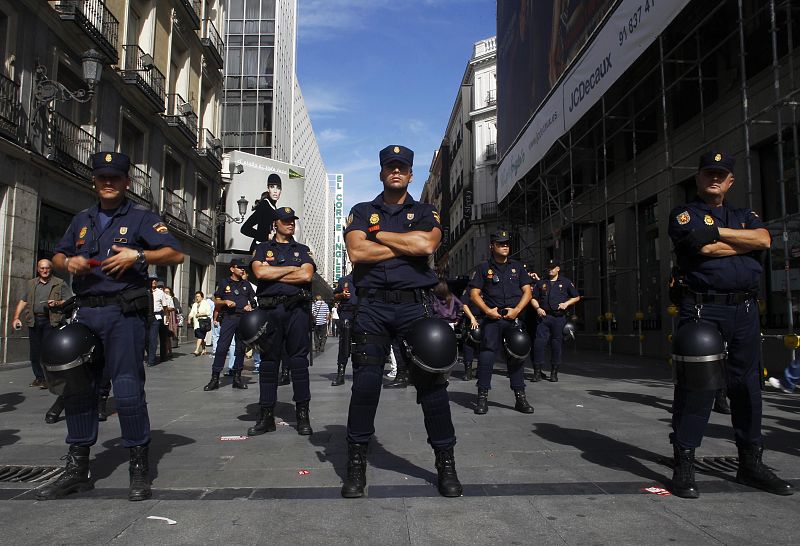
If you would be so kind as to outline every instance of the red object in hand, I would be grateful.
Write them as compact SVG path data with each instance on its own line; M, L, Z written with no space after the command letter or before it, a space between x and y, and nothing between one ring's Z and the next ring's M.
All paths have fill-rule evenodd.
M102 261L95 259L89 259L88 261L88 265L91 267L98 267L102 265Z

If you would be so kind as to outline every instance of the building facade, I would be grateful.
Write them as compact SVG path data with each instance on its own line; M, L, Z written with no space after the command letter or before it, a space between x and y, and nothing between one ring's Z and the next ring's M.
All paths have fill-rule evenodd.
M0 0L0 213L0 248L4 256L0 263L2 334L2 362L26 360L28 349L24 331L10 332L9 317L22 294L24 281L35 276L37 259L51 257L55 243L61 238L73 214L97 202L91 187L90 155L99 150L115 150L132 157L130 199L159 212L181 242L187 257L182 265L154 269L185 305L197 289L207 291L214 285L213 207L219 186L221 152L220 129L223 39L219 32L223 16L221 0L107 0L54 1L32 0ZM84 60L96 60L103 67L100 79L83 73Z
M498 70L500 88L525 89L524 81L546 82L543 102L507 108L501 92L499 127L518 118L520 111L535 112L518 134L504 135L499 185L500 218L520 234L519 256L540 268L551 257L562 259L562 272L573 280L586 299L577 306L580 332L578 346L659 356L670 353L669 336L675 325L667 295L667 283L674 260L667 230L669 210L693 197L698 155L714 147L736 155L735 183L727 198L736 206L754 208L768 224L774 243L765 256L760 295L765 362L782 369L788 356L780 334L793 332L798 319L797 301L800 296L800 162L796 109L798 48L792 38L800 28L797 1L727 0L711 4L697 0L674 1L648 4L637 31L640 47L626 56L627 32L621 33L616 23L627 20L626 3L606 2L599 16L605 23L584 30L595 38L572 44L581 55L565 57L563 72L551 72L552 80L525 73L519 66L538 66L536 61L520 63L522 49L512 42L499 44ZM514 6L498 6L498 29L518 24ZM605 62L608 48L614 48L613 65ZM546 95L550 97L566 97L554 106ZM594 75L580 78L588 66Z
M496 39L493 37L475 42L472 55L466 67L445 132L441 147L434 153L422 199L433 204L442 212L444 234L443 241L435 256L435 267L441 276L452 277L468 275L477 262L488 258L488 235L497 228L496 184L497 168L497 150L496 146L497 120Z

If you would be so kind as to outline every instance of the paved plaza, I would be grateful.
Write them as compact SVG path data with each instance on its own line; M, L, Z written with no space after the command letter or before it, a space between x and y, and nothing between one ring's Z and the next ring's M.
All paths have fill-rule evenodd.
M735 484L735 465L724 457L736 457L729 417L713 413L703 445L696 454L704 460L698 477L701 499L687 500L660 493L671 476L668 438L672 392L666 361L567 349L559 383L528 383L528 398L537 410L530 416L513 411L514 396L499 364L486 416L473 414L477 388L456 370L450 382L451 407L457 434L456 461L465 496L448 500L437 495L433 453L428 444L414 389L383 390L368 458L366 498L346 500L339 495L346 459L345 428L351 382L349 367L345 386L330 387L335 368L335 337L311 367L311 438L296 434L291 386L280 386L276 432L240 440L257 417L258 383L246 361L249 390L233 390L227 377L219 391L203 392L210 373L210 357L193 357L188 344L180 346L176 359L147 370L147 396L152 427L151 468L154 492L152 501L127 502L128 466L115 413L101 426L100 439L91 452L95 490L57 501L35 502L33 489L41 484L0 482L0 513L5 543L14 544L378 544L695 544L796 543L800 496L778 497ZM48 391L27 387L32 378L29 367L12 365L0 370L0 465L62 465L66 422L46 426L43 415L54 399ZM767 390L764 394L765 463L800 487L800 397Z

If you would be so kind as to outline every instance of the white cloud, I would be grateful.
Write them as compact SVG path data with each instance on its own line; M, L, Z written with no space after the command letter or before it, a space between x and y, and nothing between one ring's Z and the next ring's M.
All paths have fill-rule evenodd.
M335 129L323 129L318 135L318 139L320 143L324 144L328 144L337 143L346 140L347 136L345 132L341 130Z
M346 99L337 91L332 91L329 89L336 89L335 85L324 88L316 87L304 88L303 92L305 104L311 116L319 117L346 112L348 108Z

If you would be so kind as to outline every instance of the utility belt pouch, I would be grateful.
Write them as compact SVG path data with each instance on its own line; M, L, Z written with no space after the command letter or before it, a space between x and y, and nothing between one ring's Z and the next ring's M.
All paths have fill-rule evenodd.
M141 314L148 317L153 316L154 312L153 307L153 299L151 293L144 287L123 291L118 294L118 298L121 311L125 314L133 314L131 313Z

